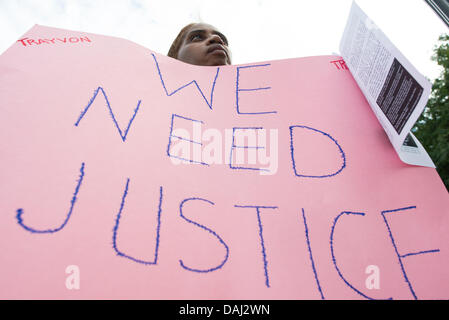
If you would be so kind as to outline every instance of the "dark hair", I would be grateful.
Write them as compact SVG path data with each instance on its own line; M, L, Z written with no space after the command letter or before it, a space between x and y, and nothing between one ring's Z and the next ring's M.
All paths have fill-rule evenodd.
M173 42L171 46L167 55L170 57L177 59L178 55L178 52L184 39L185 35L189 28L196 24L197 23L190 23L181 29L181 30Z

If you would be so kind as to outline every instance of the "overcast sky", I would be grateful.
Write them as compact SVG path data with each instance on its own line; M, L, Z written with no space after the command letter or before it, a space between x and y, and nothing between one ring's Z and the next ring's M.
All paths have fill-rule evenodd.
M294 0L0 0L0 27L2 35L0 42L0 54L13 44L35 24L86 32L114 36L128 39L162 54L166 54L172 41L183 26L191 22L204 22L212 24L222 31L228 37L233 55L233 63L238 64L299 57L339 53L339 44L350 9L352 0L322 0L318 1ZM439 75L440 68L429 59L440 34L448 32L447 27L423 0L356 0L359 5L421 73L432 80Z

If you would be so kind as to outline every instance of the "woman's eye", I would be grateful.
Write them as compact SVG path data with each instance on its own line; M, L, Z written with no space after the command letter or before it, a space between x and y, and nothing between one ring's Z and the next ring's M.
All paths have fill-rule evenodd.
M191 38L191 41L200 40L202 39L201 35L197 34L195 36L194 34Z

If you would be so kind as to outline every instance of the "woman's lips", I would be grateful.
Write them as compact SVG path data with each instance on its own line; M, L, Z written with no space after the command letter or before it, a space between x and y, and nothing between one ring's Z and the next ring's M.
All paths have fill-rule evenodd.
M227 53L225 49L222 45L218 44L213 44L215 45L211 45L207 51L208 55L210 53L219 53L223 54L227 56Z

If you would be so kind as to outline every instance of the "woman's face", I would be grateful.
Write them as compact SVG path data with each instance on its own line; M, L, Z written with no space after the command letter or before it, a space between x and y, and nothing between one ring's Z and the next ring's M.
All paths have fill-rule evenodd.
M207 24L199 23L189 28L186 33L179 49L177 57L178 60L191 64L205 66L231 65L231 55L228 46L228 42L225 36L212 26Z

